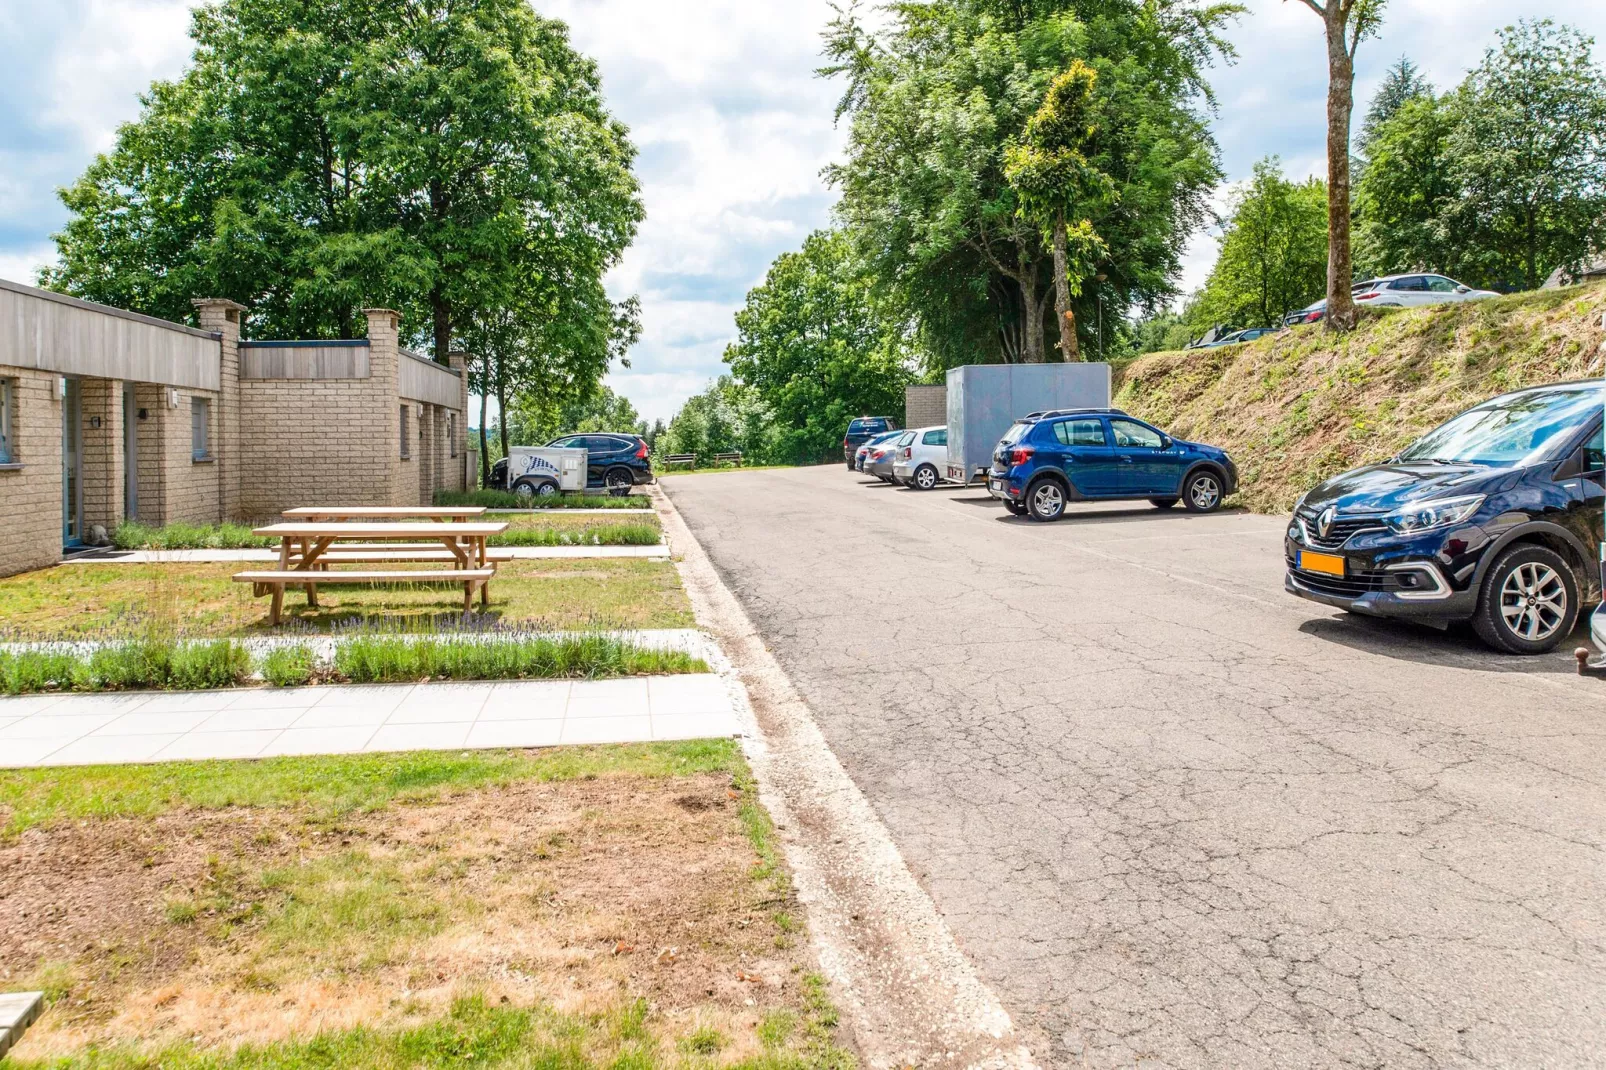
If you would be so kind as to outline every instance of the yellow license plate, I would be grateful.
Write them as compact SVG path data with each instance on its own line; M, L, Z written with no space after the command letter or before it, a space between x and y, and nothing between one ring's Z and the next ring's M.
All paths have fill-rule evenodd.
M1346 562L1343 556L1318 553L1303 549L1300 553L1300 566L1303 570L1322 573L1342 577L1346 576Z

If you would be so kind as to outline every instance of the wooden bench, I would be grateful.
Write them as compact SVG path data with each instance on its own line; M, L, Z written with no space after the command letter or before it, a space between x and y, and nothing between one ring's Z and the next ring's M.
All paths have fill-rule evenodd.
M731 462L738 466L741 466L743 458L740 452L725 453L715 454L713 459L716 464L726 462Z
M354 506L350 507L300 507L284 510L281 515L285 520L316 521L429 519L444 521L478 519L486 512L485 507L407 507Z
M336 543L315 558L317 562L332 561L435 561L452 562L457 560L455 554L438 543L380 543ZM504 562L514 560L516 556L507 548L486 548L485 561ZM286 563L295 564L301 560L301 553L298 547L292 546Z
M280 623L285 588L289 586L304 588L308 593L308 605L316 607L316 587L333 585L414 584L462 583L464 589L464 614L471 612L475 590L483 590L496 573L494 568L472 569L454 569L439 570L351 571L338 572L309 569L240 572L232 577L235 582L252 583L255 597L271 594L270 625L276 626Z
M666 456L662 462L666 465L670 465L685 464L695 466L697 457L697 454L677 454Z

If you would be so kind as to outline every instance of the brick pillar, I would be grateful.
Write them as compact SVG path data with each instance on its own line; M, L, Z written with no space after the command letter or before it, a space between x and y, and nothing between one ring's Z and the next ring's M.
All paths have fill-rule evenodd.
M417 461L418 459L418 505L432 504L432 494L435 469L435 459L433 445L435 437L435 406L427 404L419 404Z
M469 386L470 378L468 369L469 355L461 351L448 354L448 366L459 375L458 404L454 430L456 441L448 445L448 458L455 448L456 455L447 477L446 488L452 490L467 491L477 487L478 472L469 470L471 462L477 466L477 461L466 448L469 405Z
M196 309L200 329L220 335L220 392L214 403L212 433L219 501L219 521L239 518L241 455L240 431L239 346L242 316L247 307L225 298L197 298L191 302Z
M123 461L121 429L121 383L112 379L80 379L81 459L81 477L83 485L83 539L90 543L92 526L103 526L109 536L122 518L124 504L122 491Z
M399 335L400 313L389 309L364 309L370 350L370 376L368 385L375 414L372 432L381 435L381 466L373 472L375 486L383 489L383 504L400 505L413 504L416 488L406 488L402 482L404 466L400 458Z

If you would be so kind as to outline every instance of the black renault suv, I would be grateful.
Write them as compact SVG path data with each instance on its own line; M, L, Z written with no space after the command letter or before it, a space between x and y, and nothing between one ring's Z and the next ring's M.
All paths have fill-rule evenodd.
M1600 576L1596 567L1602 535L1606 453L1603 449L1601 381L1535 387L1498 397L1452 418L1386 462L1345 473L1319 484L1297 503L1285 539L1287 592L1357 613L1413 619L1436 625L1467 620L1490 647L1518 655L1550 652L1569 635L1584 605L1600 599Z

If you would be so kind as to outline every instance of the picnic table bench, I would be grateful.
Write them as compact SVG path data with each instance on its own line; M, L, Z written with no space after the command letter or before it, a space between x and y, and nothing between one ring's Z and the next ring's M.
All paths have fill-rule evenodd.
M281 515L287 521L405 520L411 519L464 520L481 517L486 511L486 507L412 507L353 506L349 507L300 507L284 510Z
M270 625L280 623L285 587L296 586L305 589L309 606L317 607L317 586L363 584L463 584L465 614L471 610L476 589L484 605L489 605L489 582L495 575L495 562L505 556L488 554L486 539L507 529L508 523L457 521L369 522L291 521L254 529L253 535L281 539L279 562L276 570L253 570L234 574L233 581L252 583L254 596L271 595ZM327 566L336 563L414 561L446 561L449 567L437 569L332 571ZM342 543L358 544L362 550L331 550ZM377 550L371 547L401 542L407 545ZM430 540L442 547L435 550Z

